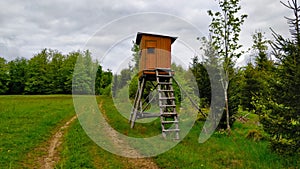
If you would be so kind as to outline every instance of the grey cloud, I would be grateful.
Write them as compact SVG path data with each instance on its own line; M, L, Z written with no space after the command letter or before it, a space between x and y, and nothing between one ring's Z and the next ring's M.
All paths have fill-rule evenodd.
M218 6L216 1L203 1L155 0L151 1L141 0L137 1L127 0L120 1L112 0L100 0L80 1L63 0L41 1L28 1L15 0L11 1L0 1L0 42L3 42L0 51L0 55L5 57L30 56L44 48L51 48L66 52L82 49L88 40L95 35L100 39L91 45L99 50L109 48L112 41L115 41L115 35L110 34L104 35L96 35L97 31L110 22L122 17L140 12L161 12L177 16L188 22L192 23L200 32L198 36L205 36L208 32L208 26L211 19L207 14L208 9L216 10ZM248 46L251 44L251 33L258 29L268 32L270 27L283 34L288 36L288 28L283 17L289 15L290 11L281 5L279 0L256 0L248 1L244 0L242 3L242 10L250 16L243 27L241 42ZM143 23L144 27L136 28L131 26L134 21L127 21L123 25L129 25L124 27L113 27L110 31L122 34L129 29L133 29L130 36L134 36L137 31L155 32L177 36L185 33L185 28L180 24L167 20L157 19L155 16L151 18L138 18L135 22ZM159 22L155 27L149 23ZM190 36L192 42L197 37ZM130 52L130 48L120 48ZM17 53L9 52L10 51L18 51Z

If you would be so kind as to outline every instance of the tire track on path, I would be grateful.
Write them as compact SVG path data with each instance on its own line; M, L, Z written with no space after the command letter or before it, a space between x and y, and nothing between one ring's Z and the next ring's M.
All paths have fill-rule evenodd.
M135 154L135 156L141 156L139 152L135 149L130 146L130 145L120 138L119 139L117 131L112 128L105 125L104 126L106 131L109 136L109 138L113 138L111 140L111 142L115 148L116 148L122 152L122 154L127 154L125 153L131 154ZM159 169L159 168L153 160L154 159L148 158L127 158L127 160L126 160L129 164L131 166L138 169L142 168L145 169ZM98 106L99 106L99 108L103 114L103 115L107 122L108 120L108 119L106 115L106 111L103 109L102 104L104 103L100 102Z
M60 145L61 145L63 141L63 137L65 133L65 131L76 118L77 120L77 115L75 115L69 120L61 127L58 130L51 138L49 141L49 146L46 151L47 153L45 156L41 157L40 164L40 169L52 169L54 168L56 163L60 160L58 149Z

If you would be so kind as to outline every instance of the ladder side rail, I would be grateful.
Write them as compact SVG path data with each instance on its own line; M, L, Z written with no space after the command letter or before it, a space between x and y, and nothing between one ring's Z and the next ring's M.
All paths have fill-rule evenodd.
M173 108L173 113L177 114L173 116L175 128L175 139L177 139L178 141L179 137L179 122L178 115L176 111L176 107ZM167 97L171 97L173 98L175 97L174 92L173 86L173 82L172 78L173 80L172 72L169 72L170 77L169 81L170 83L169 87L172 92L168 93L171 95ZM171 99L172 105L176 105L175 99Z
M158 84L158 88L157 86L159 97L159 102L160 112L160 116L161 122L165 119L164 118L162 115L163 115L163 111L164 111L162 106L163 104L161 99L160 99L162 96L160 81L159 75L159 71L157 68L156 73L156 80ZM164 138L166 138L165 128L163 123L161 123L162 132L163 139Z

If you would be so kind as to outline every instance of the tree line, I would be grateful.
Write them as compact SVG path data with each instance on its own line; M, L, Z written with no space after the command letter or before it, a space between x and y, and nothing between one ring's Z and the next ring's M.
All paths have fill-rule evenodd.
M9 61L4 60L6 59L0 57L0 94L71 94L72 92L80 94L109 94L112 75L111 70L104 71L101 66L97 61L93 61L91 54L88 50L82 51L71 52L67 54L63 54L56 50L48 49L44 49L30 59L19 58ZM95 80L91 78L94 73L96 75ZM76 72L74 70L76 65Z

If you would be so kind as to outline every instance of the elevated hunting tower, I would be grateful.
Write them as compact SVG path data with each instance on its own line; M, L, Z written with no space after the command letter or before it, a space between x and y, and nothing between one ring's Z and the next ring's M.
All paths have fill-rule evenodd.
M145 33L138 32L136 38L136 44L139 45L140 51L139 72L138 76L139 76L138 88L136 93L135 98L133 109L130 116L131 128L133 128L135 123L136 119L160 117L161 121L162 134L165 139L167 135L174 136L174 139L179 139L179 126L178 115L176 111L175 97L173 88L172 84L173 84L172 80L175 72L171 70L171 44L178 38L169 36ZM159 112L151 112L145 112L149 107L151 100L155 99L155 97L150 98L148 95L147 98L143 98L145 87L146 82L150 82L157 91Z
M137 35L136 40L136 44L139 45L140 49L140 64L139 62L140 75L147 74L154 71L158 68L169 69L171 68L171 44L178 38L168 36L151 34L145 33L140 33L140 31Z

